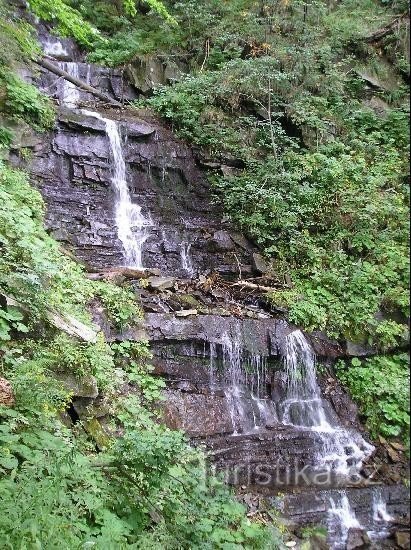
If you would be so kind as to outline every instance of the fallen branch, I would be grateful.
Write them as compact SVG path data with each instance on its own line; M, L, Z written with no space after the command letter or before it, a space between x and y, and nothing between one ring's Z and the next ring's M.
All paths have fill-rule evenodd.
M74 77L64 70L45 59L39 58L34 61L39 65L53 73L61 77L87 92L92 94L99 99L113 106L122 108L123 106L121 103L115 100L108 95L102 92L91 86L85 82L75 77Z
M271 292L275 290L275 288L273 287L269 287L249 282L249 281L240 280L236 282L231 284L231 286L239 286L265 292ZM283 286L288 286L286 285L280 285Z
M115 281L121 279L129 279L133 280L138 279L144 279L148 278L152 276L159 276L161 272L157 269L141 269L122 267L118 267L120 268L115 268L103 270L86 274L86 277L91 280L97 280Z
M402 20L408 17L408 11L399 16L387 25L379 29L372 34L364 38L364 41L368 43L377 42L386 36L392 33L397 29L399 25Z

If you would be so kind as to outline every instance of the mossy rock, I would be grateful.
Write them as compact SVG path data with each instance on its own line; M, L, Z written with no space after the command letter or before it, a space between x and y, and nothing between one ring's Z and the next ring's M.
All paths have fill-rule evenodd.
M110 445L110 438L97 418L93 418L83 422L84 429L93 440L98 448L98 449L102 450L106 448Z

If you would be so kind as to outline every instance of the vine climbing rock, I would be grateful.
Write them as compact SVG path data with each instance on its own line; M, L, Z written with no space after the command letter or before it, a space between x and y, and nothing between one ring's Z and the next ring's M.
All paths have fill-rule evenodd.
M14 405L15 401L13 392L12 387L9 381L5 379L0 377L0 405L5 405L3 406L11 407Z

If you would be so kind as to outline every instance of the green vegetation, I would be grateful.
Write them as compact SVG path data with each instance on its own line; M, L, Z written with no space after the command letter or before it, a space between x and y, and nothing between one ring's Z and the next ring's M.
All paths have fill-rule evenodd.
M91 320L84 306L92 301L101 300L114 327L121 328L139 318L140 311L131 290L88 280L78 265L65 256L43 227L43 203L38 192L31 188L24 173L0 164L0 256L0 375L12 384L15 402L14 408L0 407L0 546L7 548L26 547L75 548L86 543L98 548L191 548L222 548L228 543L249 548L265 548L274 543L273 534L245 517L243 508L233 500L224 484L205 473L203 456L189 447L182 434L168 430L159 424L151 404L159 399L163 382L150 376L149 355L145 343L127 342L109 345L101 332L94 343L81 342L53 328L50 324L49 312L76 316L89 324ZM105 428L95 419L66 428L59 418L71 401L70 385L58 381L61 374L65 380L70 374L83 386L94 377L100 395L110 401L109 411L110 425ZM125 383L129 385L130 397L119 398L119 387ZM114 439L111 435L120 432L122 436Z
M254 2L242 2L244 12L236 11L231 2L226 8L237 23L236 34L248 37L242 49L224 51L229 59L223 56L217 38L209 39L212 46L203 68L173 86L160 88L147 103L170 121L182 137L198 145L226 164L243 167L223 176L217 173L212 179L228 215L261 246L271 261L279 283L291 278L292 286L277 290L271 297L275 305L288 308L290 321L310 329L325 329L331 336L374 343L383 349L394 346L403 337L404 327L392 319L408 313L408 189L406 183L409 149L407 90L395 68L389 69L382 53L366 43L364 38L393 17L393 13L372 1L357 2L344 1L330 10L324 2L315 2L304 11L304 3L295 2L279 6L268 2L259 10ZM366 71L383 83L375 94L381 109L376 112L367 90L366 77L360 77ZM386 321L380 323L381 311Z
M0 493L0 547L5 548L168 548L242 548L259 549L279 547L281 540L275 530L249 520L224 483L207 471L203 454L191 448L184 436L161 425L156 409L164 384L160 378L151 376L150 355L146 342L107 342L102 331L86 342L56 327L56 318L70 327L74 319L83 323L93 335L91 309L102 306L114 333L138 324L142 313L132 288L88 279L79 265L70 259L46 231L43 224L44 204L40 194L31 186L25 173L0 160ZM10 19L8 11L2 11L7 18L1 23L9 32L4 37L14 54L0 59L0 113L5 126L0 128L0 147L6 155L14 137L8 126L10 120L26 123L36 130L48 129L55 118L49 102L37 89L21 80L14 71L32 59L37 50L31 41L29 28ZM73 393L78 388L87 395L98 395L98 399L77 422L74 414ZM56 17L71 33L75 33L59 11L63 3L54 3ZM40 15L51 3L33 1L32 6ZM104 419L94 413L93 407L100 407ZM18 43L23 34L28 42Z
M32 0L29 7L38 17L56 25L57 32L75 38L87 51L90 60L112 66L132 64L138 56L157 55L182 60L189 74L176 85L159 89L145 103L162 115L184 139L200 147L204 153L231 168L209 174L228 216L261 246L274 271L278 289L269 296L274 306L286 307L290 321L310 329L324 329L333 337L375 344L383 355L336 366L339 378L358 401L372 435L404 437L409 428L407 356L396 350L404 341L408 298L408 152L407 89L403 81L407 68L402 24L376 44L366 38L408 7L402 1L382 2L375 0L328 2L233 0L174 1ZM11 385L13 406L0 405L0 546L6 548L136 548L269 549L282 547L278 532L248 519L223 482L206 472L203 453L192 449L182 434L163 427L154 406L160 400L163 381L151 375L150 354L146 342L107 342L102 332L85 342L56 327L55 318L81 321L93 334L92 307L102 307L114 333L137 324L141 311L131 287L91 281L48 234L43 225L44 203L23 173L0 160L0 389L7 380ZM50 130L54 120L53 104L16 74L39 53L31 27L11 14L4 1L0 0L0 150L5 156L14 138L8 122L29 124L36 131ZM86 416L74 424L67 417L73 414L73 383L99 393ZM99 406L103 416L95 416L92 407Z
M352 359L349 369L342 361L337 366L337 373L340 379L360 405L360 412L365 417L368 429L374 437L381 435L386 437L401 436L409 448L410 408L409 386L410 382L408 355L404 354L389 356L380 356L369 358L363 361L356 358Z

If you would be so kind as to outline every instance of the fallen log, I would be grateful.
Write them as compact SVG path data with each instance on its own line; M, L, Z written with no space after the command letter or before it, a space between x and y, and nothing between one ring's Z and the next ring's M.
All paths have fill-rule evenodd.
M385 26L379 29L370 35L364 38L363 40L368 43L378 42L383 38L394 32L398 27L402 20L408 17L408 12L405 12L396 18Z
M161 272L157 269L140 269L123 267L118 267L120 268L115 268L102 270L97 272L93 272L86 274L86 277L91 280L99 280L114 281L124 279L146 279L152 276L159 276Z
M104 102L113 106L122 108L123 106L121 103L115 100L108 95L102 92L91 86L85 82L71 75L66 71L55 65L49 61L43 58L39 58L35 60L37 64L46 69L61 77L87 92L92 94L96 97Z
M236 282L231 284L231 286L239 286L265 292L271 292L275 291L275 287L269 287L262 285L243 280L240 280ZM278 286L284 287L288 287L288 285L280 285Z
M96 327L96 330L80 321L74 317L66 313L61 313L47 308L46 313L47 321L56 328L63 331L71 336L76 337L86 342L94 343L97 341L98 331L101 327ZM19 309L23 312L27 313L28 311L27 307L20 303L12 296L5 296L7 306L12 306Z

